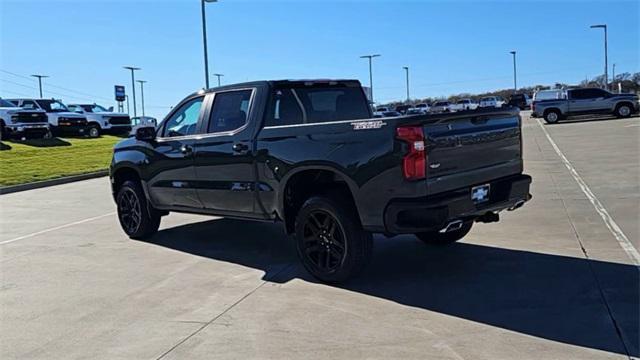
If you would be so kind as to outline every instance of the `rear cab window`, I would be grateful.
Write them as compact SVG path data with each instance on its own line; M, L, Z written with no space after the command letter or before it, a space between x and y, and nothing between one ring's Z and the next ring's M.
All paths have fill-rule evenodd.
M368 101L360 87L351 84L337 83L332 84L326 83L297 83L277 87L273 90L266 116L265 126L277 126L318 123L337 121L366 119L371 117Z

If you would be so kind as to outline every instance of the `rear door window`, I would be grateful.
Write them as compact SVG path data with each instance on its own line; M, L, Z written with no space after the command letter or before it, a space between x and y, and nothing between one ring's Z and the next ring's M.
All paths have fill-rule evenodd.
M217 93L215 95L212 109L207 130L208 133L228 132L236 130L244 126L247 122L248 113L252 94L252 90L241 90L237 91L233 91Z

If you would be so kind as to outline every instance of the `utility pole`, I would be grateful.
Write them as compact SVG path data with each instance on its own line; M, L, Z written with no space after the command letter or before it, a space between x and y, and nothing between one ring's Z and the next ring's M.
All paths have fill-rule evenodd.
M208 89L209 87L209 80L208 59L207 41L206 26L205 1L210 3L218 1L216 0L201 0L201 5L202 25L203 37L204 59L205 83L205 88Z
M374 54L370 55L364 55L359 57L362 58L366 58L368 59L369 67L370 93L371 98L371 102L374 103L373 86L372 67L372 59L376 57L380 57L382 55L378 54Z
M137 115L136 108L136 103L135 86L135 82L134 71L141 70L141 68L129 66L124 66L123 68L131 71L132 90L133 98L133 109L134 117L138 116Z
M605 79L604 84L606 89L608 89L608 79L609 81L608 74L608 48L607 41L608 43L607 36L607 25L605 24L601 24L597 25L591 25L590 28L603 28L604 30L604 38L605 66L604 64L605 70Z
M40 98L43 98L42 85L42 78L48 78L49 76L37 74L33 74L32 77L34 77L38 78L39 86L39 92Z
M403 66L404 71L405 69L406 81L406 94L407 102L411 101L410 100L410 95L409 76L409 67L407 66Z
M225 74L214 73L216 74L212 74L217 77L217 86L220 87L221 85L221 77L225 76L223 75Z
M513 68L514 86L514 95L517 91L517 78L516 59L516 51L510 51L513 57Z
M142 113L143 118L145 115L144 95L144 83L148 82L144 80L137 80L138 83L140 83L141 91L141 97Z

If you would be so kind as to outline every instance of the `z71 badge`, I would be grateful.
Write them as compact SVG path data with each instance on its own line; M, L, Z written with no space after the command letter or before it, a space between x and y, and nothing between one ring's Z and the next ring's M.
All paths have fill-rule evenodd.
M378 129L385 125L387 124L383 121L379 120L375 121L370 121L352 122L351 125L353 126L353 130L377 129Z

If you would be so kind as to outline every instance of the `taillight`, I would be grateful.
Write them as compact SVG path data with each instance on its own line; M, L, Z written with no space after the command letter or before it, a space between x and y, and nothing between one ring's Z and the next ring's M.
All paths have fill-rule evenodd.
M403 174L405 179L410 180L417 180L426 178L426 155L423 128L420 126L406 126L397 128L397 137L407 143L409 147L409 152L403 157Z

